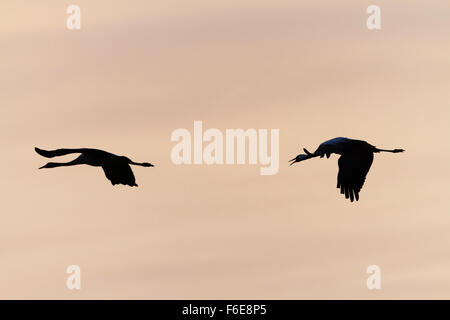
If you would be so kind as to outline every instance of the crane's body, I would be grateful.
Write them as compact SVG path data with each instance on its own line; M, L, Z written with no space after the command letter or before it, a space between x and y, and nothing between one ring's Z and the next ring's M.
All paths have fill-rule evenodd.
M35 148L35 151L42 156L49 158L75 153L80 153L80 156L72 161L64 163L50 162L38 169L48 168L52 168L64 166L71 166L84 164L96 167L102 167L106 177L110 180L113 185L122 184L132 186L138 186L135 182L135 178L130 166L128 165L136 165L146 167L153 167L153 165L147 162L141 163L137 163L124 156L119 156L103 150L87 148L71 149L60 149L48 151L37 148Z
M328 159L332 153L341 155L338 161L339 169L337 180L337 188L340 188L341 194L345 194L346 199L350 198L351 202L359 200L359 193L365 181L366 176L373 162L373 153L384 152L398 153L405 151L402 149L392 149L394 150L379 149L363 140L350 139L342 137L338 137L321 143L314 153L310 153L307 149L303 149L306 154L300 154L296 157L290 160L290 165L302 161L312 158L317 157L323 158L325 155Z

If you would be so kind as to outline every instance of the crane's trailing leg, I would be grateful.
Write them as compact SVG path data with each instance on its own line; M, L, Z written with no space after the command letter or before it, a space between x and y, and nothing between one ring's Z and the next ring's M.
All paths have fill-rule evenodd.
M391 150L381 149L375 148L377 149L373 152L385 152L398 153L406 151L403 149L395 149Z

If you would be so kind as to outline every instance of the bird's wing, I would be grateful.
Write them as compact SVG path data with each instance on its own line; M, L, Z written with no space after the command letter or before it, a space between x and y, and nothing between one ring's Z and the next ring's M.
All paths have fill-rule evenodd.
M46 150L40 149L36 147L35 146L35 151L40 155L47 158L52 158L57 156L61 156L74 153L83 153L84 150L89 150L87 149L66 149Z
M115 163L106 164L102 166L106 177L110 180L113 185L120 184L132 186L139 186L135 182L135 177L131 168L127 163L113 162Z
M345 154L338 159L339 170L337 178L337 188L340 188L341 194L345 194L346 199L350 198L351 202L359 200L359 193L365 181L366 176L370 168L373 161L373 152L359 152L361 153Z

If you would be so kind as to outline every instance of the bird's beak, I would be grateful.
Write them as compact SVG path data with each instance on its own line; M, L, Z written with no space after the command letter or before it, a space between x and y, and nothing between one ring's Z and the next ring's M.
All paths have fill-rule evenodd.
M298 158L294 158L288 161L289 163L290 161L290 166L291 166L298 161L295 160Z
M294 163L309 159L315 157L315 156L316 155L312 154L305 149L305 152L307 152L307 154L300 154L296 157L288 161L291 162L290 165L293 165Z

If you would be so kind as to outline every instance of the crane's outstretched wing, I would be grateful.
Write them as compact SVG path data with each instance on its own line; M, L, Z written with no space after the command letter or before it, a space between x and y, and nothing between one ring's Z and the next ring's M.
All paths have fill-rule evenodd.
M59 156L61 156L74 153L82 153L82 152L87 149L66 149L46 150L40 149L36 147L35 146L35 151L40 155L47 158L51 158Z
M345 194L346 199L350 198L351 202L359 200L359 193L365 181L366 176L370 168L373 161L373 152L359 152L355 153L342 155L338 160L339 170L337 178L337 188L340 188L341 194Z
M106 164L102 166L106 177L111 181L112 185L120 184L132 186L139 186L135 182L135 178L131 168L127 163L115 162L110 164Z

